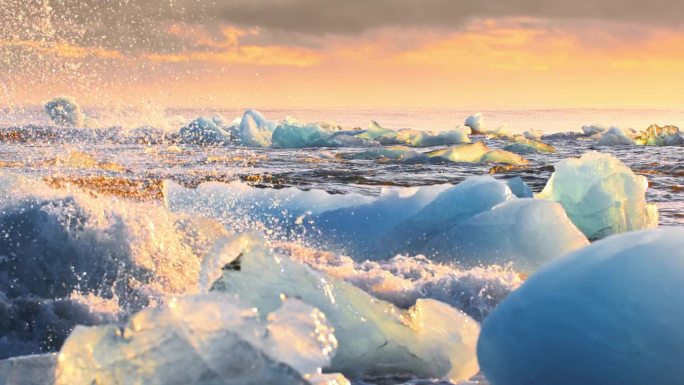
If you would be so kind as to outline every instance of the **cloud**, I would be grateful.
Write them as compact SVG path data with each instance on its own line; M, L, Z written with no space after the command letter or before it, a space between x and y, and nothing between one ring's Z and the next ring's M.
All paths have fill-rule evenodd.
M215 3L210 12L221 21L276 30L306 34L356 34L375 29L386 27L459 29L463 23L472 18L522 17L547 18L589 19L646 23L680 24L684 15L684 3L679 0L654 0L646 2L641 0L456 0L333 0L329 1L311 0L234 0Z
M384 28L461 30L471 19L520 17L562 19L590 19L617 22L678 25L684 20L684 2L677 0L516 0L244 0L217 1L206 0L2 0L0 11L0 40L26 40L49 41L82 46L97 46L105 49L125 52L171 53L198 48L196 39L192 39L192 33L180 34L170 33L169 26L176 25L188 30L200 30L218 41L224 40L223 26L234 25L244 28L258 28L263 31L262 39L270 39L264 44L272 44L276 41L292 44L310 44L312 38L330 35L356 35Z

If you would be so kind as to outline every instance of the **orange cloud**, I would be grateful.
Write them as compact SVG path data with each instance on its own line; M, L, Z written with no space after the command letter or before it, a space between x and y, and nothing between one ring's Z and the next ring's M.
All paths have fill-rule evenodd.
M65 58L82 59L88 57L95 57L107 59L111 59L122 58L123 56L119 51L106 49L99 47L86 47L74 45L66 43L51 43L29 40L0 40L0 47L12 47L28 49L46 54L54 55L58 57Z

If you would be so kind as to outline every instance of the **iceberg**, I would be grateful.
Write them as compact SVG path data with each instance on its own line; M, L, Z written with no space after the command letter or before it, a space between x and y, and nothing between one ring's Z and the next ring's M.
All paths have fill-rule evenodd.
M309 218L310 224L307 238L314 240L316 244L323 245L359 258L372 258L377 251L377 241L393 228L417 213L443 192L451 187L450 185L435 185L416 188L404 188L400 189L384 188L379 196L373 200L347 207L342 207L324 212Z
M585 135L588 136L592 136L603 133L607 130L607 128L601 125L584 125L586 126L582 126L582 130Z
M465 143L469 143L470 140L468 136L469 132L463 128L459 127L455 129L438 132L430 131L422 131L410 129L401 129L396 131L384 128L374 121L373 121L365 131L357 136L370 140L374 140L383 145L398 145L414 147L427 147Z
M599 146L621 146L634 145L635 143L634 139L629 135L623 129L616 127L611 127L611 128L602 133L600 138L597 144Z
M542 263L586 245L588 241L569 219L560 204L544 200L517 198L506 183L487 176L469 178L456 186L444 185L409 188L387 189L378 198L352 194L329 194L321 190L301 191L294 188L278 190L270 189L258 189L236 182L230 184L206 183L192 191L166 181L164 194L169 210L189 211L215 219L236 231L255 229L266 231L272 239L301 239L326 249L347 254L356 259L380 259L402 254L423 254L434 260L457 263L467 268L487 264L510 264L524 272L533 271ZM529 196L531 192L519 181L515 191L522 196Z
M215 116L210 118L202 117L197 118L181 128L179 131L179 140L184 144L207 145L227 144L231 143L232 139L230 132L224 129L222 117Z
M635 174L619 160L611 155L594 152L587 152L579 158L565 159L555 165L555 170L542 192L536 197L561 203L570 218L589 239L598 239L616 233L656 227L658 223L658 214L656 205L646 203L645 196L648 183L646 177Z
M514 143L505 146L503 149L504 150L518 154L543 153L555 153L556 151L554 147L540 140L534 140L526 139L522 137L517 136L513 138Z
M533 198L534 196L533 192L529 186L523 181L521 177L517 176L509 179L505 181L506 184L514 195L519 198Z
M381 140L389 141L396 137L396 131L382 127L378 122L372 121L369 125L368 129L363 132L359 134L359 137L370 140L383 139ZM390 144L395 144L394 142Z
M261 114L253 110L247 110L244 114L239 125L237 127L233 127L236 143L248 147L269 147L271 144L271 136L272 134L269 123Z
M684 334L681 327L684 317L684 231L681 227L632 232L611 236L549 264L526 281L521 288L509 295L484 321L478 345L478 358L483 371L492 385L517 385L540 384L567 385L609 385L680 384L684 375L681 359L684 354Z
M85 117L80 106L73 98L62 96L53 99L45 103L44 107L45 111L53 123L63 126L74 127L84 127Z
M453 381L468 379L479 371L474 353L474 342L480 329L476 322L461 312L435 300L420 299L408 310L399 309L389 303L376 299L354 286L269 250L263 239L256 234L244 234L233 238L226 238L223 245L217 246L216 253L209 254L206 258L219 260L203 263L212 269L221 265L226 266L217 272L221 277L211 285L211 290L236 294L264 314L278 307L280 296L298 299L321 310L334 330L339 347L328 369L340 372L351 378L358 378L365 374L384 375L408 374L426 378L447 378ZM208 270L203 276L211 277L217 274Z
M531 129L529 130L528 130L523 133L523 137L529 140L541 140L542 136L544 136L544 132L540 130L537 130Z
M484 126L484 118L481 113L477 113L466 118L464 125L470 128L472 135L485 135L486 133Z
M651 125L644 131L639 134L635 139L636 143L643 145L666 146L684 146L684 132L683 134L677 126L667 126L661 127L657 125Z
M77 327L65 342L58 356L55 377L55 385L71 385L100 383L115 384L141 383L154 385L181 384L209 385L218 384L308 384L302 376L308 373L317 374L324 367L328 366L337 344L323 314L318 310L297 300L288 300L261 320L255 309L248 307L231 295L220 293L209 293L202 295L179 297L158 308L148 308L132 316L123 328L116 325L107 325L92 327Z
M457 129L440 132L411 130L409 129L398 130L393 140L397 143L413 147L429 147L445 145L450 145L462 143L469 143L470 139L465 131L461 129ZM382 137L379 142L383 142Z
M385 256L400 253L423 254L436 261L454 262L463 267L473 267L483 265L511 265L515 270L528 273L534 271L544 263L587 245L588 241L567 217L561 205L548 201L516 197L505 183L488 176L471 178L443 192L419 212L398 225L378 242L378 256Z
M517 154L508 151L497 149L490 149L483 141L470 144L463 144L443 149L432 151L425 154L430 158L447 160L453 162L484 163L501 163L521 165L527 164L529 162Z
M334 136L334 132L330 127L312 123L303 125L299 124L282 123L274 130L272 138L273 147L280 148L296 148L319 147L328 147L330 139Z

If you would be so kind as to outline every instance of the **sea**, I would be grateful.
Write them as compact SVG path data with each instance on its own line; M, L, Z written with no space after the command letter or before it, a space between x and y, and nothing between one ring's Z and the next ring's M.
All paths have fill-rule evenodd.
M56 190L69 189L87 195L89 207L112 205L112 199L120 206L132 205L120 221L134 221L141 205L164 209L164 183L173 182L191 189L206 183L230 183L238 181L255 188L317 190L337 195L348 194L376 197L388 189L459 183L471 176L490 175L503 180L518 176L536 192L543 190L558 161L592 151L610 153L648 180L647 201L658 205L660 226L684 226L684 147L628 146L600 147L590 138L569 139L558 136L547 141L556 148L556 153L524 154L530 165L509 168L477 163L399 163L344 156L362 151L356 147L281 149L138 142L110 140L90 141L48 139L34 140L16 134L42 127L54 127L40 106L0 109L0 173L23 176ZM461 126L469 115L480 111L488 128L503 128L513 134L537 129L547 134L582 131L583 125L600 125L643 130L652 124L684 126L684 110L595 108L591 109L308 109L263 108L259 111L268 119L276 121L292 116L303 122L331 121L343 127L365 129L373 120L386 128L442 131ZM121 303L108 310L113 297L108 287L79 291L79 283L67 282L71 290L51 291L28 287L11 293L0 292L0 310L26 321L0 323L0 358L57 351L72 327L80 323L93 324L126 320L129 309ZM465 308L478 303L479 321L524 280L524 276L504 266L482 266L475 269L461 268L458 263L437 265L409 256L399 260L381 261L371 255L351 262L352 268L362 272L364 259L373 260L376 265L369 274L390 275L401 281L405 291L430 296L429 287L442 285L440 293L454 293L450 304L471 313L475 310ZM86 108L85 113L98 128L121 127L122 134L140 127L154 127L171 134L196 117L220 115L226 123L241 118L244 108ZM358 379L356 384L449 384L436 379L407 378L399 375L395 377ZM90 315L58 313L54 301L74 300L74 295L93 310ZM89 245L67 250L50 246L50 252L65 260L93 250L98 243L91 240ZM79 275L45 270L46 279L70 280ZM502 148L508 143L502 139L479 137L491 148ZM129 242L156 242L154 237L138 236L126 238ZM42 233L40 239L59 242L62 235ZM173 287L173 294L178 295L191 286L193 282ZM10 269L7 256L0 255L0 271ZM36 259L48 258L37 245L32 245ZM488 384L483 376L477 375L468 384ZM325 260L317 259L314 268L326 271ZM7 252L11 239L0 242L0 252ZM397 264L413 270L412 274L402 273ZM165 288L162 284L157 290L162 302ZM74 268L85 268L84 273L95 273L77 262ZM9 287L14 283L0 282L0 290ZM4 196L0 200L5 206L12 197ZM278 240L297 244L299 238ZM351 281L357 284L363 281L357 274ZM103 280L102 285L114 285L117 281ZM96 239L111 234L89 234ZM44 224L43 231L57 231ZM47 332L58 323L60 330ZM146 224L130 228L149 229ZM27 321L33 332L25 332ZM149 245L128 245L145 249ZM259 227L267 233L273 229ZM419 149L425 151L442 148Z

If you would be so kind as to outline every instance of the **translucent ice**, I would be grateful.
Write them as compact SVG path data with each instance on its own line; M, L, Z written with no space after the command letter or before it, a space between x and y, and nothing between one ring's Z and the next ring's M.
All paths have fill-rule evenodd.
M206 183L193 190L185 189L170 182L166 183L165 196L169 209L195 212L214 218L236 230L261 229L279 239L285 233L289 239L295 234L326 249L345 253L357 259L378 259L403 254L423 254L433 259L458 263L468 268L482 263L512 264L523 271L533 271L539 264L586 245L587 239L570 221L560 204L543 200L517 199L507 184L488 176L471 178L454 187L450 185L392 189L385 190L379 198L350 194L332 195L319 190L303 191L296 189L256 189L237 182L229 184ZM518 185L515 192L524 197L531 193L522 185Z
M514 292L485 319L478 346L478 359L491 385L517 385L540 384L567 385L607 385L680 384L684 375L681 359L684 355L684 335L682 328L684 315L684 228L664 228L614 235L551 263L527 280L520 289Z
M416 147L426 147L442 145L450 145L471 142L468 136L469 132L462 128L438 132L407 129L402 129L396 131L382 127L377 122L373 121L369 126L369 128L359 135L359 137L374 140L383 145L398 145Z
M677 126L667 126L661 127L656 125L652 125L639 134L635 139L638 144L646 145L665 146L684 146L684 133L681 132Z
M634 139L624 130L620 128L616 127L611 127L611 128L602 133L601 132L601 137L597 144L597 145L602 146L615 146L634 145L635 143Z
M239 125L233 128L236 142L241 145L249 147L267 147L271 145L271 126L268 121L265 120L261 114L253 110L247 110L244 114Z
M635 174L619 160L611 155L591 151L579 158L565 159L556 164L555 171L538 197L555 201L562 204L571 220L591 239L596 239L621 232L654 227L659 223L656 205L646 203L645 195L648 184L646 177Z
M523 165L529 162L517 154L503 150L497 149L490 149L483 141L470 144L463 144L443 149L433 151L426 154L429 158L438 158L448 160L454 162L460 162L477 163L481 162L490 163L502 163Z
M515 196L519 198L533 198L534 194L530 187L518 176L507 180L505 182Z
M504 150L518 154L541 153L555 153L556 151L554 147L540 140L532 140L517 136L512 139L514 139L514 143L507 145L503 148Z
M397 144L402 144L414 147L426 147L457 144L471 142L466 132L461 129L455 129L441 132L423 131L405 129L397 131L394 140Z
M217 116L210 118L200 117L183 126L179 131L179 139L184 143L200 145L215 144L226 144L231 142L231 135L223 126L223 120Z
M426 255L434 260L455 262L465 267L494 264L512 264L517 271L532 272L546 262L586 245L587 240L570 221L560 205L542 200L516 198L506 184L489 177L473 177L445 191L415 215L398 225L379 242L378 251L385 250L381 255L403 252Z
M77 327L67 340L59 353L55 376L57 385L71 385L99 383L114 384L142 383L147 384L305 384L302 374L319 372L321 367L328 366L337 344L323 313L296 300L289 300L269 314L266 321L261 321L255 311L228 294L210 293L205 295L180 297L159 308L148 308L132 316L123 328L113 325L90 327Z
M605 126L599 125L587 125L582 127L582 130L584 134L588 136L592 136L598 134L600 134L607 130Z
M329 146L329 141L334 135L334 130L330 127L322 125L311 123L304 125L300 124L282 123L274 130L272 138L273 146L277 148L295 148L318 147L325 147Z
M394 189L384 189L378 198L371 201L324 212L310 218L313 223L309 238L315 239L317 244L326 245L336 250L358 257L373 258L377 250L377 243L380 238L394 227L417 213L440 194L451 186L449 185L435 185L416 188Z
M334 327L339 346L330 368L355 378L363 374L412 374L420 377L447 378L458 380L469 378L478 371L474 355L474 340L479 332L477 323L459 311L445 304L432 300L420 300L408 311L401 310L388 303L375 299L360 289L269 250L262 239L254 235L242 235L237 238L225 240L231 246L217 248L218 252L206 257L219 259L221 263L206 263L210 266L225 265L220 279L214 283L213 290L238 294L240 298L258 308L260 312L270 312L278 306L281 294L287 297L298 298L324 312L330 324ZM221 250L233 250L238 246L242 248L240 252L224 254Z
M396 131L382 127L378 122L372 121L369 125L368 129L366 129L363 133L359 134L359 136L370 140L374 140L380 138L382 138L388 141L396 136Z
M541 140L542 136L544 135L543 131L539 130L532 129L525 131L523 134L524 138L528 139L529 140Z
M464 125L471 128L472 135L485 135L484 120L483 116L480 112L475 114L470 116L465 120Z
M75 100L69 97L57 97L47 102L44 107L46 112L54 124L73 127L83 127L85 118L80 106Z

